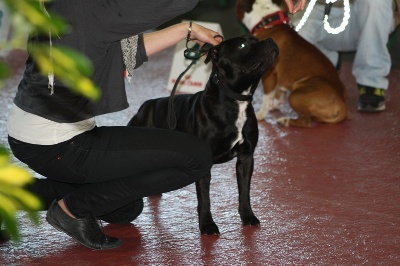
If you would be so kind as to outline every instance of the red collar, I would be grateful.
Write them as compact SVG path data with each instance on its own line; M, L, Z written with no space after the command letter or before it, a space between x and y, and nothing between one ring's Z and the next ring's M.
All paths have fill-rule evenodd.
M259 30L263 28L267 28L282 24L288 24L290 21L290 19L287 11L278 11L276 12L268 15L262 18L260 22L256 24L250 32L251 34L255 35Z

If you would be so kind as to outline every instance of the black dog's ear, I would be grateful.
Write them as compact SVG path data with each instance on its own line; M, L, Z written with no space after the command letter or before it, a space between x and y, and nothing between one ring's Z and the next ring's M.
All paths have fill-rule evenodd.
M205 45L209 45L211 46L208 50L207 56L205 60L204 61L205 64L209 63L210 61L215 59L216 57L217 51L216 47L209 44L205 44Z

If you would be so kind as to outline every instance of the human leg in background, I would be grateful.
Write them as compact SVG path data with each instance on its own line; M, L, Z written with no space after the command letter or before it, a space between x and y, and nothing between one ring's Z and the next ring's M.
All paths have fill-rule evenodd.
M325 6L317 3L314 7L309 16L306 22L303 26L298 32L303 38L318 48L331 61L333 65L337 66L339 57L338 51L339 51L338 47L342 46L341 42L344 40L344 37L340 38L333 38L324 28L323 20L324 18ZM337 27L341 22L343 18L343 9L341 8L332 7L330 13L329 22L332 27ZM334 42L332 46L330 46L330 41Z
M394 22L392 6L392 0L384 0L380 1L368 0L357 0L354 4L354 11L356 14L359 36L357 48L354 60L352 72L356 79L359 89L360 96L358 110L368 112L381 111L385 109L385 92L389 86L387 77L391 68L391 58L387 46L389 35L394 29Z
M339 64L338 60L339 58L339 52L355 51L357 48L359 37L359 33L360 29L354 7L354 5L351 5L350 10L350 17L348 23L344 29L344 30L336 34L329 33L325 30L323 21L325 12L325 5L320 4L316 4L313 9L308 19L302 28L298 32L298 34L321 50L335 66ZM344 7L337 7L333 6L330 10L328 21L330 27L337 29L342 23L344 18Z
M389 34L394 29L394 23L392 5L392 0L377 1L371 0L355 0L351 7L350 17L349 22L344 31L338 34L330 34L325 31L323 27L323 20L325 8L324 5L316 4L308 20L299 32L301 36L319 48L331 61L334 65L338 65L338 51L356 51L353 66L353 75L355 76L360 92L359 105L358 107L360 111L380 111L385 109L385 102L384 93L388 86L388 81L386 77L390 71L391 61L387 46ZM329 16L329 24L334 28L339 26L343 20L344 12L344 8L332 7Z

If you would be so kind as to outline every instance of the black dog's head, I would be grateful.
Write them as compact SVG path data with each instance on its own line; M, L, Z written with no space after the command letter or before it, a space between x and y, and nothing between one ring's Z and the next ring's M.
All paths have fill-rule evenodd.
M213 47L209 50L207 58L205 62L211 61L213 65L213 73L218 75L218 79L238 94L252 86L256 86L265 72L272 67L278 55L279 51L277 46L272 39L269 39L260 41L254 36L249 35L247 36L236 37L228 39Z

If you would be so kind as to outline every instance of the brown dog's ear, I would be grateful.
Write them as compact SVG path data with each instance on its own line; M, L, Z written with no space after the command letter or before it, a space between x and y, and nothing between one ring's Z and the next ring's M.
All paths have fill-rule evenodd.
M248 13L252 11L252 7L255 1L256 0L243 0L242 3L243 9L244 9L246 13Z
M285 5L284 4L282 0L272 0L273 3L281 7Z
M244 16L244 13L248 13L252 11L252 7L255 1L256 0L237 0L236 5L236 13L239 19L242 20Z

